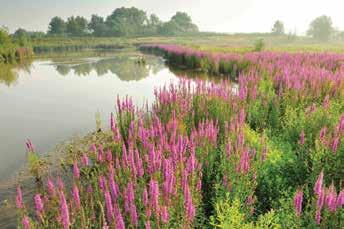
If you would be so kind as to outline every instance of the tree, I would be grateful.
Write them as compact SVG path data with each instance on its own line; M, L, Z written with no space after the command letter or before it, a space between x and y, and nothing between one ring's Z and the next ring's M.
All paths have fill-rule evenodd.
M111 15L107 17L106 22L107 26L109 27L109 31L111 35L120 36L133 36L142 34L144 32L144 28L147 23L147 16L145 12L134 7L128 8L123 7L121 8L116 8Z
M88 25L89 30L92 31L93 35L98 36L106 36L108 31L107 27L103 18L97 15L92 15L90 23Z
M55 18L52 18L49 24L49 26L48 33L52 35L61 35L65 33L66 31L66 24L64 20L62 18L58 17L53 17Z
M169 22L164 23L161 29L160 30L161 33L165 35L176 35L186 33L191 33L198 32L198 27L194 24L192 22L191 17L187 14L183 12L177 12L171 19Z
M78 16L76 17L72 16L67 19L67 33L72 35L73 36L81 36L86 34L87 32L87 24L88 26L87 20L83 17Z
M330 37L333 32L332 22L331 18L325 15L318 17L311 22L307 34L318 40L325 41L329 40Z
M282 21L277 20L274 24L272 30L272 34L279 35L283 35L285 33L284 30L284 25Z
M28 46L27 45L29 41L28 42L30 35L29 37L29 32L24 29L20 28L18 29L17 29L13 35L13 36L16 40L17 43L22 47Z
M11 40L11 39L8 33L8 29L4 27L0 27L0 46L4 45L2 46L4 46L12 41Z
M153 35L157 34L159 30L163 23L162 22L155 14L151 14L148 20L145 30L145 34L148 35Z

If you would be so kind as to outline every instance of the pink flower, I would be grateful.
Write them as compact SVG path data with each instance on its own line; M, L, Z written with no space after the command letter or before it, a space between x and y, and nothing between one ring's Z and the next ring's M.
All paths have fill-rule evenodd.
M333 183L332 183L329 188L325 198L326 204L330 212L334 212L336 211L337 203L337 196L335 188Z
M341 190L337 198L337 206L338 208L342 208L342 207L344 204L344 189L342 190Z
M151 229L151 225L149 220L145 222L145 229Z
M295 193L294 200L294 205L297 217L298 215L298 218L301 214L302 209L303 193L301 190L299 190Z
M69 229L70 223L69 212L67 202L65 196L63 192L60 192L60 212L62 220L62 224L64 229Z
M112 153L110 149L106 152L106 160L109 162L113 161L112 160Z
M35 150L34 146L29 138L26 142L26 145L28 152L35 152Z
M299 144L302 145L304 145L305 141L305 134L303 130L300 134Z
M79 209L81 206L80 200L79 191L78 187L74 184L72 191L74 201L77 209Z
M192 222L195 216L195 208L193 204L191 193L188 185L186 185L184 192L184 206L186 213L186 217L187 221Z
M321 211L322 210L318 209L317 208L315 218L317 226L318 225L319 225L321 221Z
M159 189L158 182L152 179L151 179L149 184L150 196L151 205L152 207L155 211L157 214L159 211Z
M86 166L84 167L89 166L89 159L86 153L83 153L82 162L83 166Z
M63 191L64 187L64 184L62 179L61 176L58 176L57 179L57 185L59 190L62 191Z
M169 214L168 210L166 206L164 206L163 208L162 206L161 219L164 224L168 223L169 219Z
M17 186L16 192L17 190L16 201L16 205L18 209L22 209L24 208L23 199L22 191L20 186Z
M24 216L22 220L23 229L30 229L30 221L28 216Z
M114 214L112 203L111 197L109 192L107 191L104 192L104 193L106 209L106 212L108 223L112 223L113 222Z
M117 204L115 204L114 207L115 220L116 224L116 229L125 229L125 224L121 213L119 208Z
M323 170L322 170L319 175L315 184L314 189L313 189L316 194L320 195L322 190L323 180Z
M114 175L110 173L109 178L109 185L111 193L113 200L114 201L116 200L119 195L119 188L117 184L114 179Z
M335 137L333 141L331 149L332 149L333 153L336 153L340 138L339 140L339 137Z
M73 166L73 172L74 178L79 179L80 177L80 171L78 165L76 161L74 161Z
M49 195L54 196L55 194L55 186L51 178L49 177L47 181L47 188Z
M44 208L42 199L41 198L40 194L36 194L34 197L35 207L37 213L39 213L39 215L43 212L43 208Z

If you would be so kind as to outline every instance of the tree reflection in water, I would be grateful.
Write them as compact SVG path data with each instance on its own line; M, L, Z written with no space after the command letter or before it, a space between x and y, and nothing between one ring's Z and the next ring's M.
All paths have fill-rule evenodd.
M15 85L18 79L18 71L24 71L28 73L30 73L31 63L32 65L32 60L28 59L26 60L21 61L18 63L12 64L8 64L0 63L0 84L4 84L7 86Z
M116 74L120 80L125 81L137 81L144 78L148 76L151 71L154 75L155 74L164 68L164 63L162 59L152 56L145 56L145 63L138 63L140 56L120 55L119 56L100 59L94 59L90 58L82 59L79 63L75 62L65 62L61 63L56 60L51 64L54 64L56 69L61 75L65 76L72 71L75 75L82 76L88 76L94 70L98 76L102 76L109 73Z

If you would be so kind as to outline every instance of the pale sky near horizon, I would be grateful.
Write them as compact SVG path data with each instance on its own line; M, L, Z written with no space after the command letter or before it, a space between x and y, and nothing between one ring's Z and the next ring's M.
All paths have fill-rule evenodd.
M127 7L133 6L145 10L148 14L155 13L162 21L167 21L177 11L183 11L189 14L202 31L210 31L234 33L235 32L270 32L273 23L276 19L283 21L287 32L296 32L301 35L306 31L310 22L316 17L324 14L330 16L332 19L334 27L344 30L344 0L236 0L138 0L61 0L57 1L49 0L0 0L0 26L7 26L12 32L19 28L36 31L46 31L51 18L55 16L59 16L65 19L70 16L75 15L83 16L89 19L92 14L97 14L104 17L108 16L114 9L122 6Z

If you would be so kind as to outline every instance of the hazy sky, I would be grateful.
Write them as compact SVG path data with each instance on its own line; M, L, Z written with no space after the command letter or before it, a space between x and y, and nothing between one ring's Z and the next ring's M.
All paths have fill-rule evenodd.
M60 16L65 19L69 16L74 15L82 15L89 19L92 14L97 14L103 16L107 16L116 8L124 6L129 7L133 6L143 9L149 13L155 13L164 21L168 20L176 11L184 11L190 14L193 20L199 27L202 31L235 32L266 32L270 31L274 21L278 19L283 21L287 31L302 33L306 31L311 20L318 16L325 14L332 17L334 26L344 31L344 0L61 0L57 1L49 0L0 0L0 24L9 27L11 32L20 27L30 30L42 30L46 32L48 23L53 16Z

